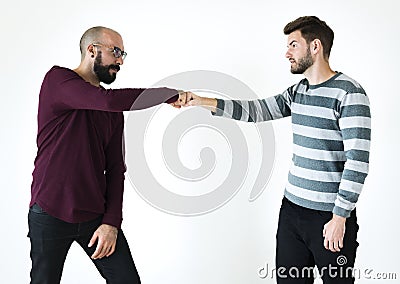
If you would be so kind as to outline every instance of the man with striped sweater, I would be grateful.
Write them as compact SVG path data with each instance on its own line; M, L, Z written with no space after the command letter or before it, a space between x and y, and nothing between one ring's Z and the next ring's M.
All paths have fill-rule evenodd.
M314 283L313 269L316 265L324 283L355 283L352 274L358 244L356 240L358 229L355 206L363 186L368 171L370 140L370 116L369 101L364 90L359 83L342 73L333 71L329 64L329 57L334 37L334 33L326 23L313 16L306 16L289 23L284 29L284 34L289 36L286 57L290 60L292 74L302 74L306 77L277 96L252 101L226 100L200 97L190 93L181 104L192 106L200 105L210 108L214 115L249 122L262 122L291 116L293 133L293 156L279 217L277 236L276 265L277 283Z

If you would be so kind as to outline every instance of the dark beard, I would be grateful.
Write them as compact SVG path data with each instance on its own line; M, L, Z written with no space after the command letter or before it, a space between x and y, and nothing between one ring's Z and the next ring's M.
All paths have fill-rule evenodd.
M108 65L104 66L102 63L102 59L101 55L102 55L101 51L99 51L94 62L93 70L100 82L102 82L106 84L110 84L115 81L116 77L116 73L110 74L110 69L114 69L119 71L120 69L119 65Z
M304 57L300 58L297 64L297 67L291 67L291 73L294 74L303 74L307 69L313 65L313 62L310 50L308 49L307 48L307 53Z

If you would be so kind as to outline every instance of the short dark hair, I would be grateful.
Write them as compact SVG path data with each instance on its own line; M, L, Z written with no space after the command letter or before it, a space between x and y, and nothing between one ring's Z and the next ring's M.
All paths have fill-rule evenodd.
M302 36L308 44L315 39L319 39L322 43L324 56L328 60L333 43L334 37L334 33L332 29L327 25L325 21L320 20L317 16L303 16L289 23L285 26L283 31L286 36L293 32L297 30L301 32Z

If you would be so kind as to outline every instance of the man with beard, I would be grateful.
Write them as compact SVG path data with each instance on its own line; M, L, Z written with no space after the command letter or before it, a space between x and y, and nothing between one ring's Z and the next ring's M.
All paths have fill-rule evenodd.
M314 16L306 16L289 23L284 27L284 34L288 35L288 48L286 55L291 64L291 73L296 74L303 74L306 78L286 89L283 93L273 97L251 101L234 101L200 97L190 93L177 105L202 106L211 109L214 115L250 122L261 122L291 116L292 121L294 152L280 211L277 234L276 273L278 283L313 283L314 279L313 270L316 265L325 283L354 283L352 273L358 244L356 240L358 229L355 206L368 172L371 127L369 101L364 90L359 83L340 72L334 72L329 66L329 57L335 34L325 22Z
M28 217L32 264L31 277L31 284L54 284L60 282L64 263L71 244L76 241L90 257L104 279L111 284L127 284L140 283L140 279L132 258L128 244L121 228L123 191L125 167L124 161L123 130L124 124L123 111L142 109L166 102L171 103L177 100L179 91L166 88L140 89L106 89L100 86L101 82L109 84L114 81L126 54L121 36L115 31L104 27L94 27L85 32L80 40L81 62L76 70L55 66L45 75L39 97L37 145L38 149L32 181L30 208Z

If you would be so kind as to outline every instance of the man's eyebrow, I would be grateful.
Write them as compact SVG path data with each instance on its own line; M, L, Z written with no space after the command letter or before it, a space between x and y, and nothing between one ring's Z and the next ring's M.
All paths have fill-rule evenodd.
M298 42L296 40L292 40L288 45L287 47L288 47L294 43L294 42Z

